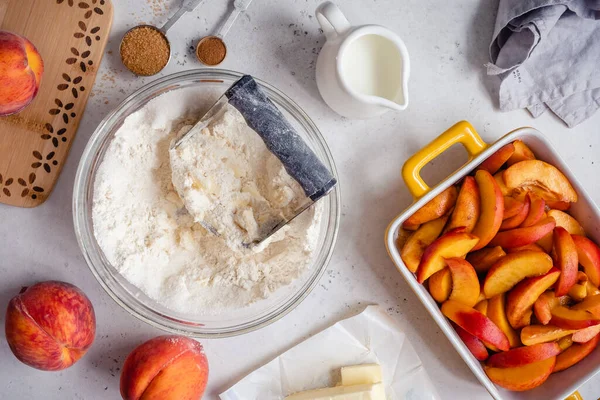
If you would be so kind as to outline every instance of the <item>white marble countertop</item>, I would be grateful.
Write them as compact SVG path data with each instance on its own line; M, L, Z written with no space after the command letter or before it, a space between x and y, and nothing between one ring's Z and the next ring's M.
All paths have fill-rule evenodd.
M550 113L533 120L525 110L501 114L496 106L494 86L484 72L498 2L485 0L457 0L450 3L433 0L337 0L353 24L378 23L395 30L404 40L410 52L412 69L409 87L411 103L407 111L367 121L352 121L336 116L320 99L314 79L315 61L323 40L313 13L320 0L255 0L246 14L239 19L227 38L229 55L222 67L250 73L273 84L293 98L314 120L329 142L340 174L343 203L341 229L335 253L318 287L290 314L270 326L244 336L217 340L202 340L210 362L210 378L205 398L211 399L252 370L303 339L369 303L380 303L403 327L444 399L485 399L489 397L395 269L384 248L383 237L386 224L412 201L400 177L401 164L413 153L458 120L468 119L489 142L519 126L532 125L546 134L596 201L600 204L600 156L600 114L571 130ZM125 30L139 22L162 24L178 0L114 0L115 17L111 39L77 137L55 191L46 203L35 209L17 209L0 204L0 310L22 286L46 279L66 280L82 288L92 300L97 314L97 338L89 353L72 368L56 373L39 372L16 361L4 339L4 329L0 329L0 399L119 399L119 373L125 357L138 343L163 333L135 319L111 300L92 276L80 252L72 226L71 199L74 176L84 146L100 120L127 95L152 79L134 78L119 62L118 43ZM175 54L164 74L200 67L189 48L201 36L212 31L224 15L229 0L207 0L193 13L185 16L168 32ZM424 173L432 183L448 174L448 162L438 161ZM586 400L600 397L600 375L580 389ZM0 325L4 324L5 311L0 311Z

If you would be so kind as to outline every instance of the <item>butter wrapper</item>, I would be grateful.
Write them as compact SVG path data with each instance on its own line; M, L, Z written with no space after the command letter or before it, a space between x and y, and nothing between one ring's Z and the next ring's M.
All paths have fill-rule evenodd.
M439 397L417 354L401 329L379 306L368 306L360 314L341 321L299 344L253 372L220 395L220 400L281 400L293 393L306 390L337 385L339 378L339 369L344 366L372 363L381 364L387 400L438 400Z

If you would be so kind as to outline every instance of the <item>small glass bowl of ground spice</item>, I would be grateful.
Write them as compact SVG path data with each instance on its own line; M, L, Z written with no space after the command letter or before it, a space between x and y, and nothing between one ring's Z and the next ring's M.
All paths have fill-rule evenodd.
M199 61L208 66L215 66L221 63L225 59L227 52L227 48L222 38L218 36L206 36L199 41L196 47L196 55Z
M149 25L140 25L129 30L124 36L121 42L120 49L120 54L123 64L133 73L140 76L149 76L154 75L161 71L168 63L171 55L170 44L164 33L157 28Z

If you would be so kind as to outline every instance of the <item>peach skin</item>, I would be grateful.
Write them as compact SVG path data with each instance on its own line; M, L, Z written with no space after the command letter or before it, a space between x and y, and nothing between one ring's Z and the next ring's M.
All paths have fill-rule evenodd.
M196 341L187 337L171 335L156 337L140 345L129 354L124 363L120 379L120 387L122 398L126 400L142 400L149 399L172 400L196 400L202 397L207 383L209 369L207 359L200 344Z
M484 248L480 250L473 252L469 253L466 258L469 263L473 266L478 273L486 272L500 259L506 255L505 251L499 246L491 248Z
M526 195L523 200L523 208L515 215L504 220L501 225L500 230L503 231L516 228L520 226L525 220L530 212L531 204L530 196Z
M511 157L507 160L507 164L509 167L519 162L527 160L532 160L536 159L534 153L530 150L528 146L524 144L521 140L517 140L513 142L514 152Z
M503 176L506 186L510 189L520 188L529 185L540 187L553 194L557 200L568 202L576 202L578 197L576 192L566 177L554 166L543 161L537 160L526 160L518 163L514 164L505 170Z
M30 287L24 287L19 294L11 299L8 306L5 324L6 339L14 355L22 362L34 368L49 371L55 371L64 369L72 365L83 356L93 343L96 329L95 316L92 304L82 291L69 283L54 281L48 281L35 284Z
M552 268L547 274L540 276L525 279L519 283L508 293L506 310L507 316L511 326L515 329L519 329L530 324L533 306L536 301L548 288L555 284L561 273L557 268Z
M474 307L477 302L480 292L480 284L475 270L468 262L460 258L448 258L446 261L452 277L452 288L449 299L457 301L470 307Z
M521 251L533 251L545 253L545 250L539 245L535 243L531 243L531 244L525 246L507 249L507 253L509 253L509 254Z
M546 325L549 323L552 317L551 310L555 307L559 305L567 305L571 299L567 296L556 297L554 291L548 291L541 294L535 302L533 307L535 315L537 319L541 324Z
M556 356L518 367L504 368L498 368L489 366L485 366L485 371L492 382L506 389L513 391L524 391L532 389L544 383L552 372L555 366L556 360Z
M553 218L548 217L548 218L543 219L536 224L532 226L521 228L517 228L500 232L489 242L490 246L500 246L504 248L510 248L521 247L536 242L545 236L553 230L555 226L555 222Z
M503 220L513 217L521 212L524 206L524 202L509 196L504 196L504 209Z
M496 234L500 228L504 211L504 198L498 185L492 175L485 170L478 170L475 175L475 179L479 187L481 203L481 213L476 225L471 233L479 238L479 242L472 250L478 250L487 246L490 241Z
M43 70L43 63L41 57L33 44L25 38L19 35L5 31L0 31L0 116L9 115L19 112L29 104L37 94Z
M596 294L588 297L581 302L570 308L576 310L583 310L587 311L591 313L600 319L600 294Z
M456 203L457 195L457 190L455 186L451 186L438 195L422 207L417 211L403 223L403 227L405 228L422 224L429 221L436 219L448 213Z
M542 343L530 346L521 347L509 350L510 351L495 354L490 357L487 363L487 365L491 367L506 368L517 367L548 359L548 358L556 356L561 352L561 349L557 343L552 342L550 343Z
M474 309L456 301L452 300L448 300L442 304L442 312L445 316L465 330L479 339L486 345L491 345L503 351L509 350L510 346L509 342L506 336L491 320L481 313Z
M465 227L465 232L470 233L475 226L480 214L480 198L479 189L473 177L467 176L464 180L457 198L456 204L451 216L448 224L444 230L446 232L459 227Z
M535 345L539 343L552 342L561 338L572 334L578 330L565 329L550 325L530 325L523 328L520 334L522 343L527 346Z
M597 336L600 332L600 325L596 325L578 331L574 333L571 338L573 342L578 343L585 343Z
M423 283L427 279L436 272L446 267L446 263L445 258L464 257L477 243L480 240L474 235L457 230L453 230L443 235L426 248L421 259L417 272L417 278L419 283Z
M523 251L515 253L508 254L497 262L488 272L484 281L483 290L488 299L509 290L525 278L538 276L546 274L552 267L553 263L551 258L547 254L534 251Z
M527 194L530 200L530 205L529 212L527 216L520 226L521 227L526 227L534 225L542 219L544 215L546 205L544 199L529 191Z
M600 339L599 334L591 340L585 343L579 344L574 344L557 356L557 360L553 372L558 372L566 369L574 365L589 355L597 346Z
M433 274L429 279L429 291L431 295L438 303L442 303L448 299L452 290L452 277L449 268L445 268Z
M422 225L411 235L407 238L401 250L401 257L408 269L414 273L416 272L424 252L427 247L437 239L445 225L448 218L446 215L437 219L427 222Z
M560 328L577 330L600 324L600 320L591 313L585 310L576 310L567 308L567 307L559 305L551 309L551 313L552 317L550 323L551 324Z
M475 358L480 361L483 361L487 359L489 354L487 349L483 343L477 338L466 331L456 324L452 323L452 324L458 335Z
M585 237L577 235L572 235L572 238L575 244L577 251L579 263L583 266L584 271L588 277L589 281L596 287L600 286L600 248L593 242L589 239Z
M515 149L513 144L509 143L501 148L489 157L483 162L482 162L478 168L479 169L488 171L492 175L496 173L514 153Z
M556 254L555 260L555 264L561 271L555 290L557 296L562 296L568 294L570 289L577 283L578 271L578 265L579 265L577 249L571 236L563 227L556 227L553 234L554 244L554 250Z
M548 211L547 216L554 218L557 227L561 227L565 229L572 235L576 235L585 236L585 232L583 228L575 218L564 212L559 210L552 209Z
M517 347L521 345L521 343L518 333L511 327L506 314L506 296L504 293L490 298L488 304L487 316L504 332L508 339L511 348Z

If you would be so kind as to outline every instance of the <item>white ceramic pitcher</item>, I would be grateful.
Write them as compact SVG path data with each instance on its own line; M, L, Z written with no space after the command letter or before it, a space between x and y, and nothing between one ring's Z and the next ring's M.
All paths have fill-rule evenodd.
M354 119L364 119L378 116L389 110L403 111L408 105L408 92L407 87L410 70L409 56L405 44L395 33L384 27L376 25L368 25L352 27L338 7L328 0L316 9L316 17L326 37L326 41L318 57L316 68L316 80L320 93L324 100L334 111L343 116Z

